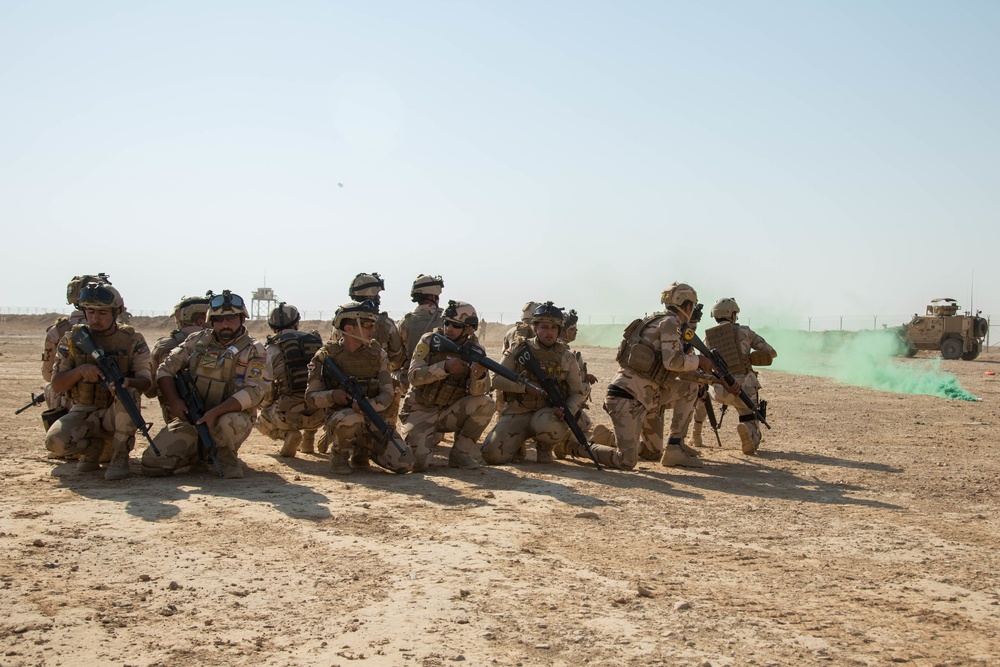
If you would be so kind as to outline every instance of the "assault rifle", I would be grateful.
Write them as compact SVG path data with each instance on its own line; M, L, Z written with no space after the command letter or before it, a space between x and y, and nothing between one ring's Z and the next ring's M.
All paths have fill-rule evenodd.
M743 388L739 386L727 365L717 350L708 348L696 334L694 328L685 323L681 328L681 336L685 344L689 343L704 356L709 359L714 367L713 374L729 387L736 386L738 390L738 396L747 408L751 410L754 417L769 429L772 429L766 420L766 416L759 406L750 398Z
M699 390L699 399L702 400L705 406L708 419L713 430L719 447L722 447L721 439L719 433L720 422L717 420L715 412L707 386L702 386Z
M701 303L697 303L689 320L689 324L692 326L699 324L702 318L704 305ZM689 354L691 350L691 343L685 342L683 346L683 350L684 354Z
M221 464L218 458L218 447L213 438L207 424L199 424L198 422L206 412L204 400L197 390L189 369L184 368L175 375L175 384L179 397L185 404L187 408L187 416L189 423L195 427L199 437L198 446L198 457L203 464L211 460L214 465L220 477L224 476Z
M544 389L516 373L512 370L489 358L481 346L477 345L471 341L467 341L460 346L445 336L435 332L430 338L429 345L432 352L442 352L448 354L455 354L468 363L474 363L482 366L508 380L532 388L540 394L544 394Z
M371 404L364 389L355 377L346 375L328 355L324 360L323 375L327 386L333 387L339 385L358 405L360 409L372 426L368 428L369 434L381 445L387 446L390 442L404 458L408 450L399 443L402 439L393 426L387 423ZM385 467L378 459L382 458L377 456L372 459Z
M557 380L547 374L531 351L530 346L525 342L517 352L516 361L524 366L542 383L543 393L549 406L555 408L563 410L563 417L574 436L594 462L598 470L603 470L578 422L576 417L566 405L566 400L563 396Z
M107 356L103 350L99 347L93 337L89 327L84 325L79 327L72 336L72 343L86 355L93 358L103 377L103 384L111 391L123 407L133 423L146 439L154 453L159 457L160 453L149 434L152 423L147 423L143 418L139 408L128 392L125 386L125 378L118 366L116 359Z
M44 393L36 395L32 391L31 396L31 400L27 404L20 408L16 410L14 414L16 415L20 414L26 410L30 408L38 405L45 401Z

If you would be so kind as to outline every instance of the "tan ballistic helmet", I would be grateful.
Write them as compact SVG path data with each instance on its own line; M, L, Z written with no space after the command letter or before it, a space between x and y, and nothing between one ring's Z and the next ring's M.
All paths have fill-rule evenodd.
M108 308L115 310L119 313L124 309L124 303L121 295L118 290L108 283L98 282L90 282L80 291L78 303L80 308Z
M215 294L210 297L209 306L206 316L206 320L210 321L212 317L221 316L230 313L241 314L245 319L249 317L249 314L245 307L245 303L242 297L233 293L229 290L225 290L220 294Z
M173 317L178 328L182 328L196 325L196 319L199 315L207 317L207 312L209 308L209 302L210 296L185 296L176 304L173 313Z
M295 306L286 304L285 302L280 302L270 313L268 317L268 323L271 328L277 330L293 327L299 322L300 318L299 312Z
M371 300L366 300L361 302L353 301L344 304L337 309L332 323L336 329L342 329L341 324L346 320L353 320L351 319L377 321L378 317L378 308Z
M732 316L740 312L740 308L734 298L720 298L713 306L710 312L711 316L715 319L731 320Z
M67 290L67 303L70 305L77 305L81 290L88 284L92 282L111 284L108 274L100 273L96 275L88 275L76 276L68 283Z
M476 310L472 305L466 302L450 300L447 307L444 312L444 317L446 321L451 320L473 328L474 330L478 328L479 320Z
M413 283L411 291L411 296L419 294L428 295L440 295L444 286L443 280L441 276L431 276L420 274Z
M384 291L385 287L384 280L376 273L359 273L353 280L349 288L349 294L350 298L357 301L361 301L378 296L379 292Z
M553 301L547 301L536 308L533 313L531 320L531 325L536 325L542 322L549 322L555 324L561 328L564 324L564 315L561 309L554 306Z
M687 283L671 283L661 294L661 303L668 308L672 307L681 308L684 303L688 301L695 305L698 299L696 291Z
M522 311L522 321L526 323L530 323L535 311L538 307L542 305L540 302L529 301L523 306Z

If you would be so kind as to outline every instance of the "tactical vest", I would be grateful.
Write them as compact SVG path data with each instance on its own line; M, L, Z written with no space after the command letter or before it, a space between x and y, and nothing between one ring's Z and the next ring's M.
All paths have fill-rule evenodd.
M61 339L74 325L70 322L69 318L64 316L57 319L55 323L46 329L46 334L54 329L58 333L57 341Z
M513 349L524 343L528 339L534 336L534 332L530 323L519 321L505 334L504 343L505 351Z
M235 353L227 346L214 340L214 336L209 330L197 340L189 362L189 368L194 379L196 389L205 401L205 409L209 410L221 404L235 393L236 379L241 379L240 370L245 372L249 362L249 357L253 350L253 340L245 331L238 339L238 344Z
M340 342L330 342L325 345L326 354L346 376L356 379L365 391L366 397L373 398L380 393L378 374L381 368L381 349L376 341L372 340L365 346L354 352L347 351ZM323 376L326 388L331 390L341 388L341 384L324 372Z
M733 375L744 375L750 372L751 368L748 357L744 351L739 338L739 326L731 322L724 322L716 326L708 329L704 333L706 343L708 347L716 350L720 355Z
M308 364L323 344L318 333L312 332L287 331L278 335L269 337L267 346L277 345L284 361L285 367L285 376L280 386L276 386L274 397L289 395L303 396L308 382Z
M124 377L134 377L132 362L134 355L134 345L132 339L135 330L130 325L118 325L117 331L106 338L94 336L94 340L99 343L106 356L115 360ZM93 382L81 380L68 389L67 395L74 404L104 409L112 405L114 398L101 381ZM79 350L73 343L73 335L83 324L72 325L68 338L69 354L73 361L74 368L93 362L93 358Z
M623 333L623 339L618 349L616 359L621 366L631 370L640 376L661 385L669 377L670 373L664 366L661 351L642 339L641 334L646 328L668 316L668 313L658 312L641 319L636 319L627 326Z
M445 379L427 384L413 387L413 392L419 403L424 405L447 406L468 395L469 371L465 371L460 375L448 375ZM428 365L439 363L448 359L449 355L443 352L432 352L426 358Z
M407 314L400 323L406 330L405 338L407 342L407 358L411 357L421 337L428 332L443 325L443 310L438 308L434 310L417 310Z
M561 367L561 362L567 347L564 343L558 342L550 348L532 348L532 353L541 367L549 377L556 379L564 398L569 398L569 388L565 378L568 370ZM504 400L517 403L527 410L536 410L547 406L546 397L524 393L513 393L503 392ZM515 363L514 372L537 384L542 378L536 378L526 367L519 363ZM516 360L527 341L516 348L512 353Z

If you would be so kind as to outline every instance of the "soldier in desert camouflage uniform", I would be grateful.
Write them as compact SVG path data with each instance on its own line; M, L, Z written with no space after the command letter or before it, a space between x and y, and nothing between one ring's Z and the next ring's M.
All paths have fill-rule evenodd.
M449 466L465 469L474 469L480 467L475 458L478 442L495 412L495 402L486 393L489 389L489 377L486 369L476 364L470 364L457 357L441 352L432 352L429 345L432 334L440 333L459 346L469 341L477 342L474 333L478 326L478 317L474 308L466 302L450 301L444 312L445 323L443 330L425 333L414 350L408 373L409 387L401 414L401 432L416 458L415 471L426 471L432 446L440 441L440 433L454 433L454 444L449 455Z
M350 474L356 469L370 467L370 458L393 472L404 473L413 469L414 455L394 431L388 439L373 438L371 421L351 394L334 378L323 371L328 357L349 378L353 378L359 385L375 412L383 413L392 402L394 390L386 353L373 338L378 316L378 307L370 301L347 303L338 308L333 323L340 336L326 343L316 354L310 363L306 399L310 405L325 409L327 437L331 454L331 472L335 474Z
M493 386L503 393L503 406L498 422L486 438L481 450L485 463L495 465L513 462L527 439L534 438L536 443L536 462L551 463L554 459L554 448L567 438L568 427L563 417L563 409L549 407L544 396L527 387L494 374ZM563 312L549 301L534 310L532 322L534 336L522 342L504 354L503 365L536 384L541 381L515 360L524 346L528 346L547 375L559 382L568 410L575 414L581 409L585 399L580 368L575 355L558 338L564 321Z
M662 450L661 464L665 466L702 466L693 449L683 445L683 436L687 431L697 396L697 384L677 378L678 373L700 369L706 371L711 369L710 361L692 353L685 353L680 336L680 326L689 321L697 303L697 293L687 283L673 283L662 293L661 301L667 310L648 317L637 323L619 353L620 369L610 384L604 406L614 424L616 447L596 445L591 449L602 464L630 470L638 463L641 436L646 439L650 447ZM665 406L673 406L670 435L666 447L662 446L663 418Z
M589 373L587 365L579 351L573 351L581 371L581 379L585 401L577 417L578 424L591 444L602 444L614 446L614 434L605 426L599 423L595 426L587 410L593 386L597 381L596 377ZM557 458L562 459L569 455L576 457L584 457L588 456L572 432L568 432L565 440L555 447L554 452ZM570 310L565 316L565 324L561 331L559 341L571 348L578 334L578 316L575 310Z
M52 411L59 409L68 409L69 405L66 396L52 391L51 382L56 354L56 349L61 339L75 324L86 324L86 316L79 304L79 296L82 289L91 282L111 284L108 275L104 273L89 275L75 276L69 283L67 287L67 304L74 306L74 311L67 317L60 317L54 324L47 328L44 343L42 357L42 376L46 383L44 393L47 407Z
M129 473L128 460L135 441L136 426L112 390L108 389L103 382L104 376L89 354L77 348L74 337L81 328L88 327L94 341L107 357L114 359L125 380L124 384L134 402L139 405L140 395L152 382L149 349L142 335L129 326L115 322L124 304L120 294L111 284L91 282L79 292L79 305L85 312L88 324L76 324L64 335L57 347L52 379L52 389L57 392L66 392L72 404L70 411L51 426L46 435L46 447L59 457L81 455L77 470L90 471L99 469L99 461L107 439L112 441L112 455L104 479L115 480L127 478Z
M168 335L157 340L152 349L152 366L154 373L169 353L189 336L202 331L206 328L205 320L209 305L211 291L205 296L185 296L176 304L172 314L177 328ZM171 419L168 406L162 399L160 403L164 423L168 423ZM144 394L149 398L158 397L158 386L154 381Z
M740 308L734 298L721 298L712 306L711 315L719 325L705 332L706 341L709 345L720 349L736 380L754 402L758 404L758 393L761 386L754 366L770 365L777 354L776 350L748 326L736 324ZM762 438L759 425L751 410L736 396L720 384L713 384L710 389L712 398L721 404L736 408L739 415L737 431L741 441L741 450L748 455L756 453ZM701 447L701 430L708 411L703 408L695 416L693 443ZM724 340L727 334L731 336L735 333L736 345L713 345L714 339ZM725 358L730 353L733 358ZM747 371L740 373L741 367Z
M439 328L443 325L444 315L444 309L439 307L439 300L444 284L442 276L431 276L420 274L413 283L411 290L411 300L417 305L413 311L405 314L399 323L399 331L405 351L405 357L400 372L400 378L406 387L410 359L419 341L424 334Z
M163 476L173 474L178 469L199 464L197 429L188 420L188 408L178 393L175 376L185 368L190 372L197 392L204 400L206 411L198 423L207 426L218 449L217 456L225 478L243 478L244 472L238 457L239 448L252 431L257 417L257 408L271 388L271 369L264 346L249 335L244 325L248 315L244 301L240 296L226 290L211 297L206 317L211 328L192 335L172 350L156 371L156 380L161 397L168 405L172 420L155 435L154 442L162 455L158 456L150 447L142 455L142 472L148 476Z
M503 338L503 352L505 353L515 347L518 342L525 340L534 336L531 323L534 312L541 304L540 302L529 301L523 306L521 320L508 329Z
M297 451L313 454L315 433L324 424L325 412L306 403L305 394L308 378L308 365L323 343L318 332L299 332L300 313L295 306L281 302L269 314L268 323L273 333L266 341L265 347L272 370L272 381L271 390L262 402L260 415L255 428L269 438L284 441L279 456L294 457Z

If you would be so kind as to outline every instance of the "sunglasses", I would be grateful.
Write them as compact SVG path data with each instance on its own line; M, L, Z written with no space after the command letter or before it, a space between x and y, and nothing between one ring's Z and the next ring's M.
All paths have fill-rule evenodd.
M213 296L210 301L209 304L212 309L218 309L228 304L236 308L240 308L244 307L244 300L239 295L231 294L228 290L223 292L223 294Z
M445 326L458 329L464 329L466 325L464 323L452 321L445 321Z

